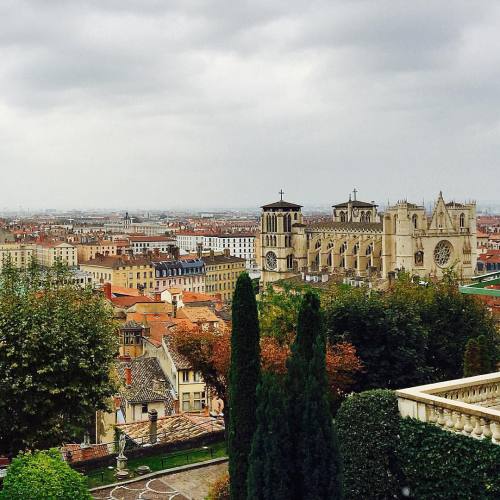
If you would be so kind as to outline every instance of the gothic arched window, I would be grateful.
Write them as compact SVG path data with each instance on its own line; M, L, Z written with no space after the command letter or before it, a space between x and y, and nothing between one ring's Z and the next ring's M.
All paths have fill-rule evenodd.
M286 259L288 269L292 269L293 267L293 255L288 255Z
M365 222L365 212L363 211L361 211L360 222Z
M315 245L315 249L319 249L321 246L321 240L318 240Z
M346 215L344 211L341 211L340 214L340 222L346 222Z
M414 256L415 265L418 266L423 266L424 262L424 255L423 251L417 251Z
M269 235L266 235L266 246L269 246Z
M416 214L413 214L412 219L412 224L414 229L417 229L418 222L418 218Z
M466 214L462 213L461 212L459 220L460 226L460 228L464 228L465 226L465 215Z
M367 212L365 218L366 218L366 222L369 222L367 223L371 222L371 213L369 212Z

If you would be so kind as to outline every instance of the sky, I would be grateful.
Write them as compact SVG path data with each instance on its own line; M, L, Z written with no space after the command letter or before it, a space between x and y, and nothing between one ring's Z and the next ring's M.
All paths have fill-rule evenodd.
M405 198L415 202L430 201L442 190L446 200L499 200L500 98L500 1L307 0L198 1L192 0L4 0L0 1L0 208L90 208L101 207L158 209L200 207L256 207L279 198L278 191L283 188L287 200L307 205L327 205L344 201L355 186L359 199L383 203Z

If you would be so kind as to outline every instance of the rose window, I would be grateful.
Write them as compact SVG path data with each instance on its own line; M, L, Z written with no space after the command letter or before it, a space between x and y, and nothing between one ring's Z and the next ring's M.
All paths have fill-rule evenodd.
M434 250L434 257L435 261L438 266L442 267L448 264L450 260L452 253L453 248L450 242L444 240L439 242L436 246Z
M277 265L277 258L275 253L271 251L266 254L266 263L267 267L269 270L273 270L276 269Z

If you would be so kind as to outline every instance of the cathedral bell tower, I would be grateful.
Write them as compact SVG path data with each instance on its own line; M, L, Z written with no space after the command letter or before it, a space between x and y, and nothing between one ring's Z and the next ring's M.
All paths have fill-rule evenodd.
M298 228L303 227L303 218L301 210L302 206L283 200L283 191L280 191L280 201L262 206L260 225L260 253L259 258L262 271L262 281L263 285L297 274L297 262L294 257L295 236Z

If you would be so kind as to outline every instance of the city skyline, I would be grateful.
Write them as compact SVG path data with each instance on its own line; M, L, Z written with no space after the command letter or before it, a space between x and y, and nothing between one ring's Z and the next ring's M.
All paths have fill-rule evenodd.
M499 46L500 6L493 2L456 2L452 10L448 4L406 5L389 2L265 2L243 3L134 1L100 3L90 0L72 3L4 2L0 8L2 67L0 71L0 161L3 187L0 207L87 209L97 206L122 209L255 207L277 198L277 191L283 186L287 199L309 206L326 205L344 199L354 185L359 189L361 199L383 201L407 198L417 203L435 198L440 189L448 199L498 200L495 182L477 182L494 176L498 169L500 84Z

